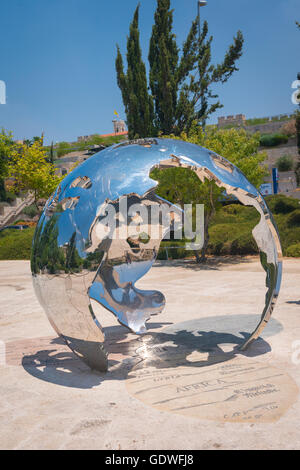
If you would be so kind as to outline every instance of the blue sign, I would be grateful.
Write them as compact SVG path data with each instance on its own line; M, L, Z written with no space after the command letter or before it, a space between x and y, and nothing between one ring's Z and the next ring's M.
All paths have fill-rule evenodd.
M265 183L260 186L260 193L264 196L273 194L273 192L272 183Z
M272 171L273 188L273 193L276 194L278 193L278 172L277 168L273 168Z

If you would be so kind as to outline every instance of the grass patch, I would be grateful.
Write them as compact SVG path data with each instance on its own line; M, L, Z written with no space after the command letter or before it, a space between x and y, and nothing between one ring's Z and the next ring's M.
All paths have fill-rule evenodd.
M246 125L251 126L264 124L269 122L269 118L251 118L253 119L249 119L246 121Z
M32 240L35 231L35 227L31 227L23 230L13 230L11 229L0 232L0 260L26 260L30 259Z

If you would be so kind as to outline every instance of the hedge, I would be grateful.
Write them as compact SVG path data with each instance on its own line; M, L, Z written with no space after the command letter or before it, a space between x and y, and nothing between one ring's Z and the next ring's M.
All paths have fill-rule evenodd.
M294 244L288 247L286 251L286 255L290 257L300 257L300 242L295 244Z
M30 259L31 248L33 235L36 227L32 227L22 230L15 230L11 229L0 232L0 260L26 260Z
M265 134L261 136L260 141L260 145L266 147L272 147L285 143L287 143L289 139L288 136L287 136L283 134Z

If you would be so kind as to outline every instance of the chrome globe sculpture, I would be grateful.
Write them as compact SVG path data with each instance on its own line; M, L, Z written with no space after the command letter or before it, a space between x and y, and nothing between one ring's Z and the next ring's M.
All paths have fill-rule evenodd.
M148 214L150 210L159 208L166 203L176 215L180 214L180 210L155 194L156 181L150 178L151 169L179 167L191 169L199 178L199 184L205 180L212 180L228 194L234 196L243 204L255 207L261 216L260 221L252 232L260 251L262 265L266 273L267 290L264 309L259 324L242 347L244 349L258 337L269 320L280 289L282 266L282 256L279 236L271 214L262 196L237 167L222 157L207 149L178 140L149 138L120 143L95 154L67 175L47 202L35 232L32 249L31 264L35 292L54 329L64 340L71 350L93 369L106 372L108 366L107 353L104 346L104 333L91 305L91 298L116 316L119 322L138 334L146 331L146 321L153 315L162 311L166 300L161 292L141 290L135 287L136 281L149 271L157 256L161 240L170 229L160 218L155 236L131 237L126 230L135 223L137 205ZM127 215L122 214L121 208L125 196L129 207ZM108 224L107 218L111 208L113 214ZM125 230L125 236L114 236ZM150 216L149 227L154 224Z

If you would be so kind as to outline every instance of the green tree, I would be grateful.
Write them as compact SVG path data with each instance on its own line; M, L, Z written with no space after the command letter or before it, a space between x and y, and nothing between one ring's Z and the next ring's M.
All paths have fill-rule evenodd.
M150 66L150 72L149 77L150 85L155 104L155 122L156 128L165 134L173 132L174 119L176 111L178 84L178 55L179 51L176 42L175 36L172 31L173 15L173 11L169 11L170 5L170 0L158 0L155 15L155 22L152 29L148 58Z
M298 160L295 171L296 175L297 181L298 186L300 186L300 111L299 109L296 113L296 134L297 138L298 154ZM300 78L300 73L299 75L299 80Z
M216 83L220 83L225 84L234 72L239 70L236 66L236 62L241 58L244 40L241 30L239 30L234 38L225 55L223 62L216 65L211 64L211 45L213 40L213 36L208 37L208 24L205 20L201 33L199 43L198 69L199 77L195 84L192 83L188 92L191 92L191 101L196 112L195 114L198 121L205 128L207 118L217 110L223 107L219 100L211 104L211 99L217 99L218 95L213 93L212 86Z
M266 173L266 169L262 164L266 158L266 154L258 152L260 143L259 134L247 135L246 131L242 129L219 130L213 129L204 134L200 126L194 123L189 133L183 133L178 137L171 135L168 137L176 138L196 144L207 148L221 155L240 168L250 182L257 187L261 184ZM180 168L173 168L165 170L155 170L151 174L152 178L158 180L159 184L156 190L157 194L173 203L182 205L186 203L204 204L204 212L205 216L204 223L205 240L201 253L201 257L197 257L198 262L204 262L206 259L206 253L209 240L209 226L216 212L221 206L220 200L225 189L219 187L212 181L206 181L202 184L196 175L192 171Z
M300 110L298 109L296 113L296 131L297 141L298 151L299 157L298 155L298 160L295 171L296 175L297 181L298 186L300 186ZM300 30L300 23L296 21L296 24ZM297 78L299 81L300 79L300 73L298 73Z
M211 91L212 84L220 82L225 83L237 69L236 62L242 56L243 38L242 34L239 30L233 42L229 48L222 63L215 65L211 65L211 45L213 37L208 37L208 24L205 20L198 36L198 16L194 21L182 49L182 53L179 59L179 50L176 43L175 36L172 32L173 12L170 8L170 0L158 0L155 15L155 20L150 41L149 57L150 71L150 85L155 104L156 120L156 126L164 135L173 132L178 134L185 130L189 130L195 119L204 127L208 116L223 106L219 101L210 105L210 100L219 97Z
M42 141L37 139L30 147L25 144L15 146L12 152L11 152L8 164L8 174L14 178L14 190L17 192L23 190L32 192L34 196L34 202L36 206L39 198L48 198L58 185L62 178L56 175L54 166L47 161L47 154L45 150L42 146Z
M49 150L48 161L49 163L54 164L55 157L55 153L53 141L52 142Z
M211 64L211 50L212 36L207 39L208 33L208 25L205 21L198 36L198 17L193 21L189 32L181 50L178 48L173 30L173 12L170 8L170 0L157 0L157 4L150 42L148 58L149 62L149 82L151 93L150 97L147 88L147 81L144 64L142 63L139 44L133 63L139 63L137 70L143 69L143 92L144 100L139 105L148 107L148 103L154 102L154 112L146 115L152 117L153 125L147 123L148 136L155 135L159 133L166 134L174 133L178 135L184 130L189 131L193 121L195 120L205 126L206 118L223 105L218 101L211 105L211 100L219 97L212 92L212 86L217 82L225 83L237 68L236 63L242 54L243 40L242 34L239 30L222 63L215 65ZM128 72L124 75L122 57L118 48L116 64L118 84L121 90L126 113L130 138L138 127L133 127L135 116L140 116L137 112L134 97L139 95L139 85L130 80L131 58L129 45L132 36L134 39L134 44L138 44L138 25L135 16L131 27L127 47ZM135 136L143 137L147 135L136 131Z
M44 138L43 133L41 137L37 136L35 136L31 139L27 139L23 141L24 144L28 146L32 146L34 143L39 142L43 145L43 140Z
M194 124L189 133L182 133L180 137L182 139L202 146L209 149L222 156L238 167L243 172L246 177L255 187L259 187L267 173L266 167L262 164L267 158L266 152L259 152L260 144L260 133L250 135L243 129L219 129L215 128L211 129L205 134L200 127Z
M41 270L47 269L48 273L54 274L58 271L70 272L66 270L64 249L58 246L57 239L58 241L58 217L55 215L49 219L49 220L39 224L34 236L35 243L33 243L33 248L31 254L31 269L36 275Z
M183 209L185 204L204 204L204 212L205 216L204 225L205 238L201 256L195 251L197 262L203 262L206 258L206 252L209 239L208 230L209 223L215 213L221 206L219 200L222 193L222 189L207 181L200 183L199 179L193 171L185 168L169 168L164 170L154 169L151 174L151 178L160 182L156 189L156 193L161 197L175 204L177 204Z
M65 261L66 265L66 269L70 271L71 272L76 272L76 270L78 270L82 263L82 261L76 248L76 232L74 232L71 237L69 242L68 243L66 253L66 259Z
M0 133L0 201L6 201L6 194L4 182L5 179L8 175L8 162L9 156L14 146L14 143L12 135L10 132L5 131L3 128Z
M145 137L153 134L153 102L152 98L148 93L146 70L145 65L142 59L142 55L140 46L138 25L139 17L139 9L140 5L138 5L135 11L132 23L131 22L129 36L127 40L127 71L125 74L122 56L120 52L119 46L117 46L117 56L116 61L117 81L118 85L121 90L126 113L129 138Z

